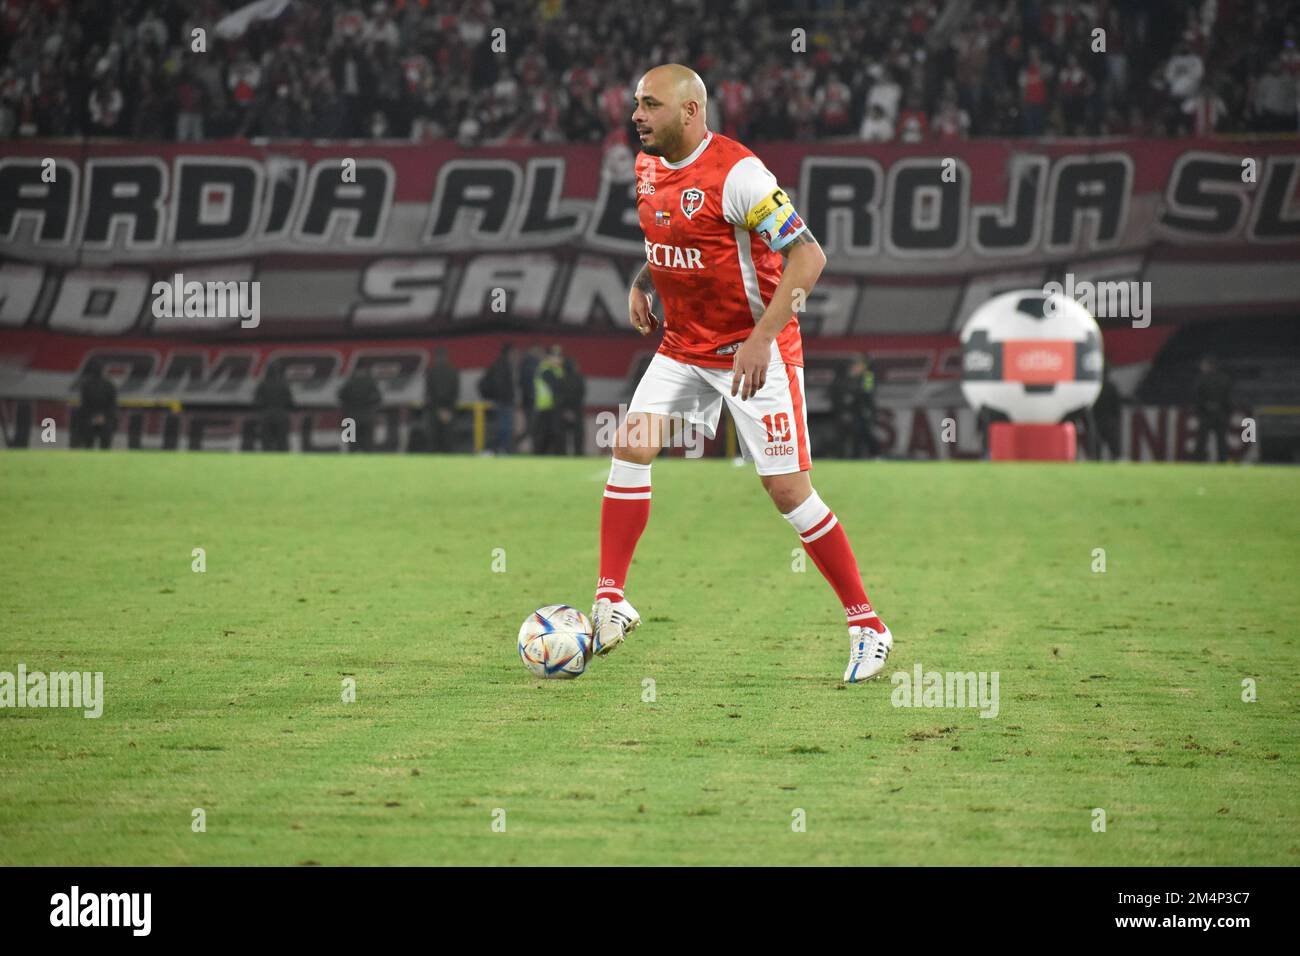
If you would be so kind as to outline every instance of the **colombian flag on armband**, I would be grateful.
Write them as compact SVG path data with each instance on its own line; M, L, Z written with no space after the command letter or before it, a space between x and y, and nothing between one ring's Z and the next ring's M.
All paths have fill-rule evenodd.
M794 209L786 193L778 188L750 211L747 221L751 228L759 233L770 248L775 251L781 249L806 228L804 223Z

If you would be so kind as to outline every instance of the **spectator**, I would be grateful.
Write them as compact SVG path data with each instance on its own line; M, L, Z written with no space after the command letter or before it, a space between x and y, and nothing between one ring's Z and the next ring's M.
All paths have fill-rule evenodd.
M1261 132L1295 132L1297 120L1297 96L1296 79L1283 71L1280 59L1276 58L1269 63L1267 73L1258 81L1252 103L1255 119L1254 129Z
M1204 65L1200 56L1193 52L1187 42L1181 42L1165 66L1162 77L1169 99L1169 104L1166 112L1170 119L1169 124L1171 131L1183 132L1191 125L1191 111L1188 107L1199 91L1204 72Z
M822 137L842 136L851 132L851 92L848 86L836 77L832 76L829 80L817 89L814 98L814 107L817 117L817 134Z
M298 131L299 106L290 98L290 89L288 83L279 83L276 89L274 98L263 109L259 124L259 132L261 136L277 139L295 137Z
M448 350L444 347L438 347L434 354L434 361L425 374L425 416L428 426L430 450L439 453L452 453L455 449L455 415L460 389L460 372L451 362Z
M401 43L401 34L398 27L391 18L388 11L387 4L381 0L372 5L373 18L364 30L364 38L367 43L384 47L394 51Z
M871 458L878 457L880 450L874 434L876 410L875 401L875 378L869 355L864 354L855 357L847 369L842 367L837 373L831 387L832 405L840 441L840 456L847 458L860 458L864 451Z
M867 100L867 109L869 113L873 107L879 107L885 118L892 125L897 117L898 109L902 96L902 87L889 72L879 65L874 65L868 69L868 73L875 81L870 90Z
M116 387L104 375L99 361L91 361L81 378L80 389L79 416L84 447L94 448L97 441L101 449L108 449L111 445L117 422L118 403Z
M493 404L494 417L493 436L487 450L499 455L512 453L514 444L515 374L515 349L507 343L502 345L499 355L485 371L479 382L479 396Z
M715 98L721 112L721 130L725 135L744 141L747 137L750 110L753 97L752 86L743 78L741 69L733 67L727 71L726 77L719 85Z
M1092 419L1096 434L1091 443L1090 453L1093 460L1101 460L1101 445L1105 446L1113 460L1119 460L1122 454L1121 443L1121 420L1122 400L1108 369L1104 376L1100 393L1092 408Z
M524 417L524 427L522 432L516 436L516 441L525 436L534 436L534 418L536 399L536 375L544 354L540 346L532 345L526 352L520 362L518 371L519 381L520 404Z
M352 431L353 441L347 443L348 451L369 452L373 450L374 425L377 413L383 401L379 386L367 368L358 366L347 381L341 386L337 398L340 405L345 433L350 419L354 426Z
M331 78L342 101L344 116L345 135L351 137L365 136L366 132L364 104L372 98L374 85L367 58L349 36L335 53L331 63Z
M176 140L180 142L201 142L204 138L204 120L205 108L203 88L190 70L186 69L175 89L176 127Z
M922 142L927 138L929 128L928 119L925 112L921 107L919 95L913 94L908 97L907 108L900 112L898 118L898 137L901 142L914 144Z
M893 124L886 115L882 104L875 103L870 106L869 116L863 121L859 135L861 139L867 142L888 142L894 139L894 128Z
M253 403L258 415L258 429L261 446L264 451L289 451L290 412L294 405L291 388L285 378L281 366L271 365L255 390Z
M121 92L106 71L97 82L89 98L88 107L91 126L91 135L106 136L115 136L120 134L120 129L124 102Z
M312 136L318 138L339 138L348 135L348 117L347 106L338 95L332 79L327 75L320 83L312 98Z
M1201 359L1199 376L1194 385L1194 406L1198 422L1194 458L1208 462L1208 436L1213 433L1215 440L1215 460L1221 462L1227 459L1226 434L1229 414L1231 410L1231 379L1218 368L1216 359L1211 355Z
M230 66L227 73L226 84L241 123L241 136L248 122L257 99L258 92L262 79L262 71L260 66L252 61L247 50L241 49L236 59Z
M1028 136L1042 136L1046 129L1048 94L1048 85L1050 77L1050 68L1042 62L1038 46L1030 47L1028 61L1018 74L1023 133Z
M539 455L556 455L564 453L563 431L559 403L565 388L563 354L560 346L554 345L538 364L534 376L534 403L532 433L532 452Z
M566 354L563 358L563 385L559 398L559 404L563 434L561 442L562 453L570 453L576 456L585 455L585 410L586 382L575 359Z
M1203 84L1197 94L1185 103L1184 110L1190 118L1184 128L1190 127L1190 132L1197 137L1212 137L1218 130L1222 122L1228 115L1227 105L1217 91L1217 84L1208 82Z
M959 106L955 92L942 101L939 109L930 125L934 138L941 140L954 140L966 138L970 125L970 118L968 113Z
M652 62L691 61L714 92L713 127L748 142L851 134L877 142L885 136L874 107L905 142L927 135L920 117L933 121L938 136L954 136L965 111L971 136L1142 130L1150 116L1175 134L1215 128L1216 102L1203 96L1204 77L1214 75L1225 109L1216 126L1224 132L1296 130L1297 2L1172 3L1157 9L1143 3L949 3L885 0L845 16L839 3L798 4L807 23L808 55L790 58L790 36L781 16L755 16L751 0L718 0L693 20L689 34L669 28L662 8L626 0L566 0L561 17L557 3L513 5L510 56L494 54L489 30L505 9L483 1L293 4L274 20L254 20L236 40L210 39L203 56L190 53L191 30L210 26L244 1L105 3L101 0L11 0L4 9L5 74L0 79L0 135L152 135L159 122L157 105L144 93L165 94L161 122L183 142L272 131L303 136L458 138L466 143L599 142L627 127L627 88ZM287 84L294 122L266 113L282 84ZM1091 49L1094 21L1105 29L1105 52ZM747 24L743 48L733 33L736 22ZM898 112L905 101L915 114L902 124Z
M157 93L150 78L146 76L141 78L132 126L132 135L135 139L146 140L163 140L166 134L166 105L161 95Z
M1068 136L1082 136L1087 134L1088 120L1087 113L1088 105L1095 92L1095 85L1091 76L1080 65L1077 55L1072 52L1068 55L1066 65L1059 77L1059 90L1064 133Z

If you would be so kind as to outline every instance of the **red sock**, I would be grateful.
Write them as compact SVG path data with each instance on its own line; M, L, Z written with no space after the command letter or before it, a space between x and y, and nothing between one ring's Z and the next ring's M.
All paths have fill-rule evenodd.
M613 459L603 499L601 514L599 576L595 599L607 598L616 603L624 599L624 589L629 568L637 543L648 521L651 495L650 464L644 465Z
M784 516L799 534L805 549L817 567L834 589L844 608L849 626L864 626L882 633L886 629L871 606L863 587L857 563L846 533L836 517L814 491L803 503Z

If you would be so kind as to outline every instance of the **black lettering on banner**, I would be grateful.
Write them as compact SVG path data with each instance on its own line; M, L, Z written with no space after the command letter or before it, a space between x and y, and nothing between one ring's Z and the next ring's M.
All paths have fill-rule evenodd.
M42 299L41 292L45 285L46 269L42 266L16 262L2 262L0 266L0 327L13 327L25 325L36 316L38 303ZM44 308L48 311L48 297Z
M162 241L163 198L167 187L167 169L161 160L150 157L125 159L91 159L86 162L87 196L81 233L82 242L88 246L104 248L110 246L114 227L119 221L127 224L126 248L159 247Z
M634 179L623 181L603 175L596 201L592 221L586 238L592 245L629 254L642 248L644 236L639 224Z
M175 394L182 391L201 394L238 392L252 375L253 355L247 352L222 354L212 365L210 371L205 353L176 352L170 355L166 360L160 377L154 391L160 393Z
M1250 232L1250 238L1260 241L1294 241L1300 237L1300 216L1294 208L1292 200L1300 173L1300 160L1293 157L1270 157L1267 161L1263 177L1263 187L1256 206Z
M153 390L156 393L168 392L172 394L179 393L183 388L187 390L196 390L196 383L201 383L206 363L203 354L189 353L173 353L164 359L164 366L158 381Z
M550 313L549 305L560 276L560 266L556 256L538 251L520 254L501 253L475 256L466 261L451 309L450 319L455 322L480 320L494 316L493 308L496 288L504 290L511 320L540 321Z
M1195 151L1182 154L1175 163L1166 188L1164 204L1157 218L1160 225L1169 231L1195 238L1223 238L1236 233L1249 212L1249 194L1255 187L1242 181L1241 157Z
M890 252L904 258L947 255L959 250L963 239L970 179L969 168L959 159L955 182L943 182L944 159L939 157L901 159L891 166L886 189L889 213L886 247Z
M76 268L64 272L59 280L47 316L47 326L52 331L100 336L123 335L135 329L146 310L151 288L151 274L143 269L110 269Z
M79 171L75 164L59 159L55 159L55 182L42 182L43 167L40 159L7 159L0 162L0 234L8 243L16 239L18 223L27 218L36 223L36 243L47 245L66 244L70 239L73 220L73 206L79 180Z
M558 321L564 325L591 330L614 328L621 329L627 321L627 305L628 291L640 270L640 264L634 264L630 269L620 270L616 262L606 257L584 256L576 257L569 268L558 308Z
M359 352L354 355L353 370L366 370L374 377L376 381L395 390L405 389L421 371L425 363L424 352L408 352L385 351L376 353L367 353Z
M176 198L173 203L171 233L174 240L182 245L192 243L242 243L254 237L256 200L260 190L261 168L254 161L236 158L201 158L181 156L175 162Z
M266 196L263 202L264 211L264 221L261 232L263 238L279 238L285 236L292 225L293 214L301 198L306 175L306 162L298 159L288 160L277 157L267 161L265 172Z
M496 240L506 236L520 186L520 171L515 163L505 160L470 161L454 160L443 164L439 172L428 229L425 234L425 242L450 238L474 240ZM462 223L463 218L470 219L469 226Z
M294 353L288 355L278 354L266 361L263 371L263 376L273 369L280 370L289 383L306 391L320 390L329 385L336 371L341 365L340 356L334 351L323 351L317 354ZM333 401L334 397L331 393L328 397Z
M349 316L352 326L372 326L395 325L431 321L439 311L449 267L445 257L425 258L389 258L373 261L364 268L360 280L363 299L351 304Z
M859 255L875 253L879 248L878 223L882 172L879 162L868 158L824 158L808 157L803 160L799 195L803 219L828 254Z
M1127 207L1133 176L1133 160L1124 153L1108 153L1092 156L1062 157L1053 168L1048 193L1049 236L1047 248L1052 251L1099 249L1118 243L1127 217ZM1092 235L1086 244L1082 219L1093 223Z
M139 350L89 350L83 355L80 368L69 384L73 390L91 361L99 363L105 375L114 379L120 394L142 391L145 387L159 361L158 353L152 349Z
M525 198L521 221L516 234L522 239L562 239L582 230L583 222L582 215L564 211L562 198L565 167L563 159L558 158L533 159L528 162L525 180Z
M296 231L297 238L318 243L329 241L337 219L346 223L341 243L348 245L372 244L381 240L391 204L395 180L394 169L385 161L369 159L356 160L356 183L344 183L341 176L341 159L335 158L320 161L313 166L308 177L307 196Z
M1040 241L1044 193L1046 189L1049 161L1045 156L1015 155L1010 162L1007 205L1005 209L990 205L977 205L972 208L974 227L972 238L973 248L979 252L1005 255L1026 253L1035 249Z

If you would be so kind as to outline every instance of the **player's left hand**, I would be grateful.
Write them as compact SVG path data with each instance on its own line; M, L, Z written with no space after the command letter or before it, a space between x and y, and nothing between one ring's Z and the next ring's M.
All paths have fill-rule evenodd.
M767 370L771 357L771 342L753 334L736 352L733 364L733 380L730 394L735 397L739 391L741 400L746 400L757 392L765 384Z

